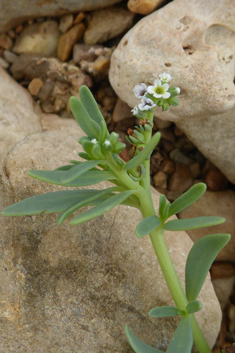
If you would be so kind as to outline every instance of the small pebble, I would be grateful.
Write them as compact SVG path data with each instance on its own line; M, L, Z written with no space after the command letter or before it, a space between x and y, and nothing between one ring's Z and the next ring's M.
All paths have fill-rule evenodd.
M39 78L34 78L30 83L28 87L28 89L31 95L36 96L37 96L40 90L43 85L43 81Z
M104 98L103 96L102 103L103 105L106 110L109 111L113 110L115 104L117 99L116 97L111 97L105 96Z
M189 189L191 187L193 183L193 179L191 173L191 172L188 166L182 163L178 163L180 164L176 164L175 168L175 172L170 176L170 178L168 186L168 190L171 191L177 191L182 193Z
M59 112L64 109L65 109L66 105L66 103L59 97L58 96L55 100L54 105L54 112L58 113Z
M106 57L102 56L98 57L95 61L93 65L94 70L101 72L106 71L109 67L110 63L110 59Z
M125 162L128 162L130 158L128 152L126 148L124 148L119 155L121 159L122 158Z
M1 33L3 34L0 34L0 47L7 50L11 50L14 44L12 39L5 33Z
M163 120L155 116L154 115L154 120L153 118L154 123L157 127L159 129L164 129L170 127L172 123L171 121Z
M219 278L224 278L231 277L235 275L235 268L233 264L229 262L223 261L217 261L213 263L210 269L211 279L213 280Z
M228 326L229 332L234 333L235 333L235 305L231 304L230 303L227 309L228 322Z
M72 51L74 45L83 35L85 31L86 26L82 23L79 23L74 26L68 31L62 35L61 36L59 40L57 52L57 57L63 62L67 61L69 58Z
M174 162L168 159L164 160L161 164L161 169L164 173L171 174L174 172L175 168Z
M132 12L144 15L148 15L149 14L161 5L164 0L129 0L127 4L128 7L131 12L132 10Z
M172 160L176 163L182 163L188 166L191 166L189 165L193 164L193 160L192 159L188 157L184 154L177 148L176 148L172 151L171 151L169 155L171 160Z
M73 25L73 21L74 19L73 14L69 14L62 16L60 20L59 28L62 33L64 33Z
M46 113L54 113L54 106L53 102L49 101L48 99L47 101L43 102L41 106L43 111Z
M200 164L197 162L194 163L190 165L189 166L193 179L197 179L200 175L201 171Z
M52 93L54 89L54 83L50 81L46 82L45 82L41 88L38 94L38 98L39 98L41 102L46 102L44 101L48 100Z
M16 36L15 32L13 31L15 30L9 30L7 33L10 38L14 39Z
M77 64L81 62L83 60L85 60L89 62L94 62L97 57L97 55L92 51L89 50L93 47L92 46L83 44L82 43L78 43L73 46L73 60L75 64ZM98 47L97 45L96 47Z
M204 181L206 184L209 190L214 191L219 191L224 190L226 189L228 184L228 180L224 175L224 174L217 169L210 169L206 174Z
M184 133L179 127L175 125L174 130L174 132L175 136L179 137L184 135Z
M7 62L12 63L14 62L17 57L18 56L14 53L10 51L6 50L4 50L3 55L4 58Z
M9 67L9 63L1 57L0 58L0 66L5 69L7 69Z
M20 34L23 30L24 28L22 24L20 25L15 28L15 32L16 34Z
M78 14L74 20L73 24L76 24L82 21L86 16L84 12L82 12L78 13Z
M163 128L165 129L159 129L160 134L161 132L161 137L166 140L174 144L175 142L175 136L172 130L168 128Z
M166 189L167 187L167 176L164 172L160 170L160 171L156 173L153 177L153 180L154 186L159 187Z

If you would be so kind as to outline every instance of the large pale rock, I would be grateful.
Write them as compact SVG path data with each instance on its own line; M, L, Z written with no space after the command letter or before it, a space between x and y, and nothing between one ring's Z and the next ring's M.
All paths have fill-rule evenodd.
M55 215L43 215L9 218L0 216L1 235L0 242L1 250L0 283L5 283L0 288L0 315L2 323L0 331L0 351L6 353L14 352L31 353L54 353L62 350L67 353L132 352L124 333L124 324L129 324L133 331L150 344L164 350L171 339L177 323L174 318L158 320L149 317L147 313L153 306L173 304L148 237L141 240L135 239L134 230L141 217L136 210L119 206L108 213L88 223L73 227L66 221L61 227L55 224ZM23 89L2 73L0 82L5 88L0 94L8 95L7 86L21 109L21 114L13 119L0 119L2 135L7 143L6 148L2 150L0 162L5 164L5 173L1 174L0 194L0 209L32 195L63 189L60 187L40 182L27 176L27 169L53 169L76 158L80 147L76 140L83 135L75 120L63 119L50 115L41 115L41 125L35 116L28 96ZM219 305L208 276L199 298L203 304L203 310L196 315L210 345L213 345L219 331L221 316ZM181 282L184 283L184 265L193 241L183 232L177 232L173 235L167 232L166 237L170 252ZM1 112L4 105L10 116L15 112L14 103L8 99L1 102ZM27 122L29 125L27 110L31 110L32 116L31 125L36 126L25 137ZM158 205L159 194L153 190L154 205ZM100 188L108 187L108 183L103 183ZM18 135L11 134L17 127ZM21 103L17 101L21 92ZM7 142L11 136L12 145Z
M120 2L120 0L78 0L64 0L52 1L30 0L30 7L28 2L24 0L0 0L0 32L6 31L25 21L36 17L51 16L56 16L63 15L66 13L84 11L89 11L99 9Z
M223 217L226 219L225 223L215 226L191 230L186 231L194 242L195 242L202 237L208 234L225 233L231 234L231 239L229 243L224 247L218 255L217 258L218 261L228 261L235 262L235 225L234 221L235 199L235 192L232 190L226 190L222 191L215 192L211 191L206 191L204 195L195 203L189 207L179 213L179 218L183 219L188 218L204 216L218 216Z
M235 9L233 1L221 0L217 1L211 0L206 1L202 0L175 0L159 10L139 21L122 39L112 56L110 74L110 80L113 87L119 97L133 108L139 101L133 94L134 85L144 82L149 85L153 83L160 73L167 72L173 77L172 84L181 88L180 103L179 107L172 107L166 112L162 112L160 108L157 113L160 118L173 121L211 116L215 114L221 114L235 106L234 67L235 19Z
M207 158L217 166L232 183L235 183L235 160L234 156L235 140L235 109L232 109L222 114L212 116L208 118L203 118L195 120L187 120L179 121L175 124L183 130L188 137Z

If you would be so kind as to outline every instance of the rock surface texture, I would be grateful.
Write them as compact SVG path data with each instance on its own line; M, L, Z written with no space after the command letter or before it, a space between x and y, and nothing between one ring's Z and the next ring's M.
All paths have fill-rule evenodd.
M178 324L174 318L159 320L148 317L148 310L157 305L173 305L148 237L138 241L133 233L141 217L137 211L124 207L117 207L107 214L81 226L71 227L68 222L58 227L55 222L55 216L46 214L16 218L9 218L0 216L1 236L0 282L5 284L0 289L0 315L2 324L0 330L0 351L5 353L16 352L22 353L89 352L97 353L102 352L132 352L124 333L124 325L128 324L139 337L148 343L165 350ZM0 74L0 98L1 164L0 205L1 209L15 202L35 194L59 190L61 187L40 182L27 176L27 169L53 169L68 163L70 159L75 159L80 148L76 140L83 134L75 121L71 119L62 119L54 115L34 115L31 99L25 91L1 69ZM221 315L218 302L208 276L199 298L203 305L203 310L196 315L210 345L214 344L220 325ZM167 233L167 242L180 279L183 284L185 259L193 243L184 231L173 234ZM158 193L153 190L154 204L158 205ZM105 187L107 183L96 187Z
M22 0L0 0L0 32L6 31L23 22L26 20L44 16L54 16L63 15L68 12L89 11L98 9L118 3L121 0L78 0L70 0L48 1L34 0L30 1L30 7L29 3Z
M222 0L217 2L209 1L205 4L203 0L193 0L189 2L182 0L176 0L138 22L122 39L112 57L110 76L111 83L119 97L133 107L138 101L133 94L133 86L142 82L152 84L159 74L165 71L173 77L172 84L181 88L180 105L176 108L172 107L166 112L159 112L159 118L174 121L191 118L198 118L222 113L234 107L235 103L234 70L234 62L235 22L234 18L235 10L233 2Z

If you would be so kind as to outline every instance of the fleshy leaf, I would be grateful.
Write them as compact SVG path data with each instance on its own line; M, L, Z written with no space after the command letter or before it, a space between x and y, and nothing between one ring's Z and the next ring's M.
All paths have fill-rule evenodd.
M192 204L196 201L203 195L206 190L206 184L202 183L199 183L194 185L187 191L182 195L175 200L170 206L168 217L178 213Z
M87 136L91 139L96 138L97 140L99 139L100 131L100 127L89 115L87 111L82 103L78 98L74 96L70 98L70 106L73 114L76 120L80 126Z
M120 204L125 200L132 194L136 191L132 190L129 190L120 193L113 196L107 200L92 208L75 217L71 220L71 224L74 225L78 224L83 223L99 216L109 211L113 208L119 204Z
M143 219L137 226L135 231L137 236L137 237L142 238L147 235L152 231L161 225L162 222L161 221L156 215L154 215Z
M65 173L62 178L62 181L67 184L75 179L76 179L85 172L89 170L90 170L102 162L99 160L90 160L92 161L88 161L78 164L74 165L73 168L69 169L70 170Z
M182 310L179 310L178 308L170 306L163 306L161 307L156 307L150 310L149 315L152 317L169 317L181 315L185 314L186 313Z
M96 122L100 127L100 131L99 140L102 144L107 137L108 133L108 132L106 123L93 96L88 87L83 85L80 89L79 92L80 99L88 113L91 118L96 121Z
M186 295L189 302L196 300L199 293L205 280L207 274L214 260L221 249L227 244L230 239L230 234L212 234L203 237L196 242L191 249L188 255L186 265L185 273Z
M59 216L57 219L57 224L61 224L73 213L80 208L91 204L98 199L102 202L105 201L106 197L104 198L101 197L106 196L107 196L108 193L110 198L111 197L114 196L113 191L115 191L119 188L117 187L113 187L103 190L101 190L96 194L90 196L85 199L81 200L79 200L74 204L65 209Z
M133 350L137 353L164 353L164 352L156 348L154 348L142 341L132 332L130 328L126 325L125 328L126 335L131 346Z
M28 172L29 173L27 174L36 179L50 183L58 185L73 187L78 187L91 185L96 184L102 181L107 180L115 180L116 176L111 172L107 171L96 170L88 171L82 174L79 178L72 181L68 183L63 182L64 174L65 172L60 170L58 171L48 171L32 170Z
M129 161L124 165L124 170L130 170L139 166L150 156L153 150L158 143L161 137L161 136L160 132L156 132L158 133L155 133L150 141L143 149L140 153Z
M84 200L92 196L96 196L101 190L63 190L61 191L51 192L33 196L16 203L5 208L2 212L5 216L15 216L28 215L39 214L43 212L47 213L51 213L62 212L67 208L71 206L76 202Z
M197 300L193 300L195 301L191 301L190 304L189 302L186 308L186 310L187 314L191 314L195 312L197 312L201 310L202 306L201 302Z
M165 206L167 201L166 196L163 194L161 194L159 200L159 215L162 220L163 220Z
M166 223L165 223L163 228L166 230L175 231L180 231L192 229L196 229L211 226L217 225L222 223L226 220L225 219L221 217L215 217L211 216L213 217L199 217L184 219L179 219L170 221Z
M193 337L190 316L182 318L177 328L172 340L169 345L167 350L166 353L191 353L193 342Z

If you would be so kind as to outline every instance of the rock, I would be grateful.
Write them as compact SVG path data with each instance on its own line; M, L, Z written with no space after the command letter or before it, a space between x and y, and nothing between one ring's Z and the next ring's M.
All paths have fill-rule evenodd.
M118 122L124 119L132 116L131 108L124 102L119 98L118 98L114 108L112 117L114 122Z
M174 121L186 120L210 117L211 115L224 113L235 106L234 68L235 8L232 1L220 0L216 2L211 1L206 4L204 0L195 0L188 2L184 0L177 0L170 3L159 10L140 20L122 39L112 56L110 72L110 82L119 97L132 107L139 103L133 92L133 87L143 82L151 86L161 73L168 72L173 78L171 82L172 86L178 86L181 90L179 107L170 107L167 112L157 110L159 119ZM201 128L197 121L197 126Z
M193 164L193 160L189 157L188 157L184 154L177 148L175 148L175 149L171 151L169 155L172 161L174 161L176 163L182 163L188 166L192 165Z
M229 301L228 300L230 295L231 295L235 282L235 276L231 276L233 277L221 278L220 278L212 280L213 285L218 299L220 303L222 310L225 308Z
M24 29L17 39L13 48L13 52L20 54L26 53L31 54L37 54L48 57L55 56L58 44L59 36L60 35L58 23L54 20L50 20L42 23L36 23L29 26Z
M109 48L101 46L97 46L95 45L91 47L90 46L89 52L90 54L94 54L96 56L95 60L91 62L91 56L89 56L87 61L86 59L80 61L79 65L81 69L89 73L90 75L95 77L95 82L100 81L107 77L110 61L110 57L113 51L113 48Z
M78 43L73 46L73 60L75 64L77 64L81 62L83 60L85 60L89 62L94 62L96 58L97 60L97 56L94 52L93 48L102 48L102 46L100 46L96 45L96 46L87 45L80 43Z
M91 17L88 21L88 27L84 35L84 40L85 44L92 45L98 43L102 43L107 41L110 39L115 37L129 29L133 25L134 14L127 10L123 8L115 7L111 7L109 8L95 11L91 13Z
M160 170L160 171L156 173L153 177L153 182L155 187L160 187L166 189L167 187L167 176L164 172Z
M161 169L164 173L171 174L173 173L175 169L175 165L174 162L168 159L165 159L161 164Z
M34 78L30 83L28 87L28 89L31 95L37 96L40 90L43 85L43 81L39 78Z
M229 262L223 261L217 261L213 263L210 269L211 278L212 280L220 278L227 278L235 276L235 268L233 264Z
M7 50L11 50L13 46L13 42L11 38L5 33L1 33L3 34L0 34L0 48L2 48Z
M60 37L58 47L57 53L57 57L63 62L67 61L69 58L72 51L74 44L83 36L86 26L82 23L78 23Z
M78 1L70 0L59 0L55 2L49 2L47 1L39 4L38 0L34 0L30 1L30 5L23 0L18 1L14 0L8 0L6 3L5 0L1 0L0 3L1 12L0 13L0 32L6 31L24 22L25 20L39 17L50 16L58 16L63 15L66 13L75 13L81 11L89 11L103 8L117 3L122 0L99 0L99 2L96 0L82 0Z
M186 133L188 137L201 152L205 156L233 183L235 183L235 166L234 151L235 129L235 110L231 109L227 113L212 116L208 118L204 117L195 121L191 120L178 121L177 125Z
M9 63L1 57L0 58L0 66L5 69L7 69L9 67Z
M65 33L73 24L74 19L73 14L68 14L63 16L62 16L60 20L59 28L62 33Z
M233 333L234 335L235 329L235 305L231 304L230 304L227 311L228 313L228 317L229 321L228 326L229 332Z
M173 304L148 237L138 240L134 234L135 227L141 218L138 211L123 206L119 206L108 213L88 223L73 227L67 222L60 226L55 223L55 215L44 214L10 219L0 215L2 248L0 280L4 285L4 291L0 291L1 317L4 322L0 336L1 349L5 353L15 352L26 353L40 351L51 353L53 347L62 347L66 353L78 352L109 353L110 349L117 352L132 352L124 333L124 324L128 324L141 339L161 349L165 349L175 330L178 322L175 318L164 319L160 322L148 316L148 310L157 305L169 305ZM20 87L3 71L0 82L4 89L0 90L1 100L1 132L5 142L1 146L1 161L5 161L5 173L2 173L0 205L0 209L14 202L33 195L62 189L61 187L40 182L27 176L27 169L53 169L64 164L68 164L70 159L77 159L77 153L81 148L77 141L83 134L74 119L62 119L52 115L41 115L40 122L33 112L32 102L24 89ZM221 313L208 276L199 297L204 310L196 315L210 345L213 345L220 327ZM181 281L184 282L184 265L192 242L184 232L175 232L173 238L171 233L166 232L167 243ZM159 195L153 190L154 205L158 205ZM2 106L7 113L6 119L2 121ZM107 182L99 186L103 188L111 185ZM14 115L19 110L21 114ZM31 114L28 121L29 110Z
M200 176L201 172L200 164L197 162L194 163L190 165L189 166L193 179L197 179Z
M235 227L234 220L235 198L235 192L231 190L225 190L216 192L208 191L195 203L178 214L179 218L189 218L203 216L217 216L224 217L227 221L224 223L219 225L187 231L193 241L195 242L202 237L208 234L225 233L231 234L231 239L229 243L221 251L218 255L216 259L218 261L228 261L235 262L235 256L234 258L235 248Z
M86 17L85 13L81 11L82 12L79 12L77 16L75 18L73 24L76 24L80 22Z
M17 57L18 56L14 53L10 51L6 50L4 50L3 55L5 60L10 63L13 63Z
M171 126L172 122L165 120L163 120L159 118L156 116L154 116L154 122L159 129L164 129L170 126Z
M227 188L228 184L228 180L223 174L223 173L216 169L210 169L205 176L204 182L205 182L209 190L214 191L219 191L224 190Z
M168 187L169 192L170 191L175 191L183 193L191 187L193 183L193 179L191 173L191 172L188 166L182 163L179 163L175 165L175 169L174 173L170 176Z
M144 15L146 15L150 13L159 7L164 1L165 0L129 0L127 4L128 7L130 11Z

